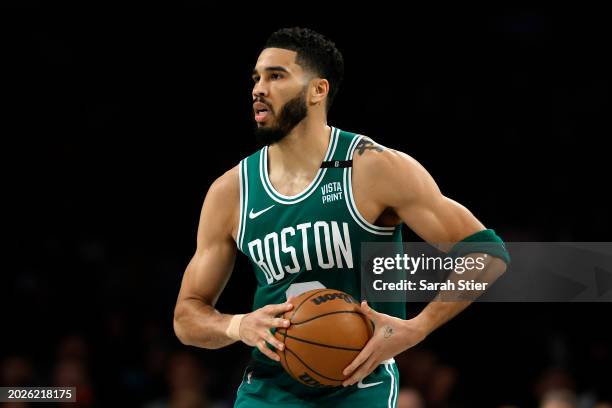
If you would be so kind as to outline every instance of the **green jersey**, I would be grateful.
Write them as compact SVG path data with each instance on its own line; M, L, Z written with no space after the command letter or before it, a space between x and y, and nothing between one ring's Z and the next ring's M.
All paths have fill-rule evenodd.
M307 188L297 195L287 196L276 191L268 176L268 148L264 147L240 162L240 219L237 236L237 246L251 261L257 282L253 305L253 310L269 304L284 303L289 295L297 295L305 291L318 288L330 288L345 292L361 301L361 244L365 242L402 242L401 225L393 227L382 227L371 224L359 213L353 197L352 178L352 157L363 136L332 127L330 139L324 161L316 176ZM369 305L377 311L405 319L405 303L380 302ZM255 360L269 364L275 363L254 347L253 356Z

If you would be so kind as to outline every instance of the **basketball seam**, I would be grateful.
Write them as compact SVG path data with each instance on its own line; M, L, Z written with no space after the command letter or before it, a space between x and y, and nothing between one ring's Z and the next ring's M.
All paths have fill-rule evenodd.
M286 355L287 347L284 341L283 343L285 346L283 352L283 356L285 360L285 366L289 372L289 373L292 377L297 379L297 377L293 372L288 362ZM285 329L285 334L286 334L286 330ZM285 335L285 340L286 338L286 336Z
M361 350L362 349L351 348L339 346L335 346L326 344L319 343L312 341L296 337L290 335L286 335L286 337L302 342L319 346L331 348L335 349L339 349L351 351L356 351L360 352Z
M321 289L317 291L310 295L299 304L294 310L289 320L291 321L291 320L295 315L301 306L309 299L315 295L323 291L330 290L326 288L327 289Z
M335 312L330 312L321 314L310 318L306 320L298 322L291 322L291 325L298 325L303 324L324 316L342 313L348 313L359 314L365 317L363 313L355 311L333 311Z
M335 379L321 374L313 369L307 364L294 352L286 346L285 350L290 352L292 354L306 367L311 371L319 376L328 380L340 382L345 381L342 379ZM300 378L295 376L294 376L294 378ZM289 367L289 364L286 365Z

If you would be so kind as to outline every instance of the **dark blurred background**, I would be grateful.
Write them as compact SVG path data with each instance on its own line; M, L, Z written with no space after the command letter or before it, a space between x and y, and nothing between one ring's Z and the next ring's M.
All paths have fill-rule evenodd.
M77 385L79 402L69 406L224 407L232 403L251 349L240 343L220 350L202 350L181 345L172 331L173 309L184 269L193 253L200 206L211 182L256 149L252 134L250 74L265 38L276 28L298 25L310 27L330 37L345 56L346 78L329 116L329 124L370 136L379 142L412 155L429 170L445 194L463 204L507 241L609 241L610 205L605 190L610 175L607 143L611 133L609 16L600 10L395 10L381 6L335 13L312 4L283 17L275 15L286 3L235 4L233 11L189 1L171 10L107 11L70 8L50 11L34 1L1 10L2 120L7 249L2 266L0 385ZM415 348L396 358L401 370L400 407L604 407L612 406L610 303L481 303L474 304ZM217 306L224 313L250 311L255 280L244 256L240 255L230 281ZM408 303L408 314L413 317L424 305Z

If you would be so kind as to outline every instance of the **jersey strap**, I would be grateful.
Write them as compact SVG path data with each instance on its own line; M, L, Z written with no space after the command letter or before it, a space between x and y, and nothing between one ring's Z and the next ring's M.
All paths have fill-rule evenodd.
M333 161L325 161L321 164L321 168L342 168L351 167L352 165L352 160L337 160Z
M376 235L392 236L396 228L397 227L385 227L377 226L369 222L361 215L356 206L353 194L352 185L352 166L344 169L343 180L343 188L346 193L347 200L345 200L349 213L356 223L364 230ZM352 160L353 155L356 147L365 136L356 134L353 138L346 153L345 161Z

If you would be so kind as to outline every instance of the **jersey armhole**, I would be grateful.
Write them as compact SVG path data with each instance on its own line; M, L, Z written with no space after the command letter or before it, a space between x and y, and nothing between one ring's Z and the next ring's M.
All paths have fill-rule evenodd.
M238 249L244 253L242 249L242 245L244 237L246 226L246 217L248 206L248 183L247 162L247 158L240 161L239 168L240 199L240 213L236 239L235 238L236 244Z
M364 230L373 234L377 235L392 236L396 228L397 227L383 227L372 224L366 220L358 210L353 196L352 185L352 166L344 169L343 180L343 188L346 193L346 202L349 213L356 223ZM365 136L357 134L354 137L349 146L345 160L352 160L356 146Z

